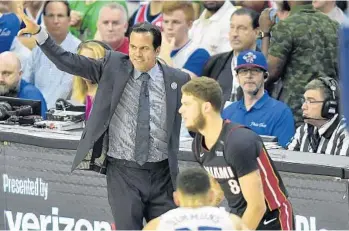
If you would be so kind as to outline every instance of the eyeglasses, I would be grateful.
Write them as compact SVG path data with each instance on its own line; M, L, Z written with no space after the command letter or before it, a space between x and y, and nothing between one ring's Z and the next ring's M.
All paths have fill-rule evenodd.
M253 68L251 69L242 69L238 70L238 72L237 73L242 76L247 76L249 72L250 73L254 76L259 74L263 72L264 71L259 68Z
M323 103L324 101L309 100L307 100L303 98L302 100L302 104L310 104Z

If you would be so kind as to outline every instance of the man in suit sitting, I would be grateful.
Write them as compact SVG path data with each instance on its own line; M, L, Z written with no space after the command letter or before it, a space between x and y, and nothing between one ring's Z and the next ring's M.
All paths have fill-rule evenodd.
M140 230L143 226L143 217L148 221L162 214L175 207L172 196L178 171L179 136L181 120L178 110L180 106L181 88L189 79L189 75L181 71L159 63L156 58L160 51L161 35L159 28L149 23L136 24L132 29L130 36L129 56L113 51L107 51L104 59L97 60L91 59L65 51L52 40L46 31L22 13L20 14L27 27L19 33L28 33L34 35L40 48L55 65L63 71L85 78L98 84L93 110L82 135L73 164L72 169L84 169L93 170L107 175L107 183L108 197L117 230Z
M223 91L223 106L225 101L235 101L241 99L242 93L240 89L240 95L238 90L239 84L234 71L239 53L245 50L256 50L256 42L259 32L259 14L251 9L242 8L237 10L232 14L230 22L230 29L229 38L232 51L212 56L206 64L202 75L212 78L218 81Z

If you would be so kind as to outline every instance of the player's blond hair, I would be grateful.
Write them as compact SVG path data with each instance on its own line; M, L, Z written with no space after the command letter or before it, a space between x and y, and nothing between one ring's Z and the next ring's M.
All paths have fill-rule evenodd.
M220 111L222 106L223 96L222 90L218 82L211 78L205 77L200 77L198 78L194 78L190 80L190 81L183 85L181 89L182 93L191 96L193 96L198 99L204 102L209 102L215 110L215 111L219 112Z

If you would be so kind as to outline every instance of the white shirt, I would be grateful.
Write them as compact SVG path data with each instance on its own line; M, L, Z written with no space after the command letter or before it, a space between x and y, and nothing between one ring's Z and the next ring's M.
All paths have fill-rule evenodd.
M180 207L175 209L171 210L160 216L158 226L156 230L166 230L168 231L181 230L235 230L235 224L234 224L230 214L223 209L215 207L188 208Z
M236 74L235 68L237 65L237 56L234 55L232 59L231 66L232 74L233 78L232 89L232 94L233 98L230 100L234 101L232 102L237 101L237 90L240 85L239 84L238 78Z
M183 47L178 50L178 51L171 59L173 63L173 67L181 69L182 68L183 68L186 63L191 55L198 49L201 48L198 44L196 44L191 40L189 40Z
M48 109L54 108L56 100L59 98L67 99L72 89L73 77L71 74L61 71L50 61L37 45L32 51L31 57L27 61L22 77L24 80L35 85L43 94L47 103ZM70 33L68 33L66 38L60 45L64 50L75 53L79 44L82 42ZM39 38L38 43L41 44L47 39L47 33L43 28L40 33L35 36L44 37L40 39Z
M31 57L31 50L29 49L20 42L16 36L13 41L11 46L10 51L15 53L20 60L21 64L21 69L24 70L28 59Z
M336 21L341 24L347 19L343 11L337 6L335 7L328 13L327 14L331 19Z
M209 52L211 56L220 53L231 51L231 46L229 40L230 23L230 19L232 14L236 9L231 3L231 2L226 0L223 6L214 14L209 18L205 19L206 12L207 14L207 9L205 9L197 20L195 20L191 29L189 32L189 36L196 44L200 44L202 48L204 48Z

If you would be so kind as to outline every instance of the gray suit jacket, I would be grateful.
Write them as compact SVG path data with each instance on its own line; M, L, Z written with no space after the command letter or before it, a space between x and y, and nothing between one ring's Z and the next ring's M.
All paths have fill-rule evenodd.
M92 170L104 174L106 173L106 153L108 149L108 129L111 118L118 104L128 79L132 74L134 68L128 56L115 51L107 51L105 58L98 60L92 59L65 51L59 46L49 37L40 47L49 59L56 65L58 69L73 75L81 76L98 84L98 89L95 96L93 109L82 135L72 167L72 171L78 169ZM168 159L172 181L175 182L178 171L178 163L177 156L179 149L179 138L181 122L181 117L178 111L180 106L181 94L181 87L190 79L189 75L179 70L160 64L163 72L166 94L167 125Z

